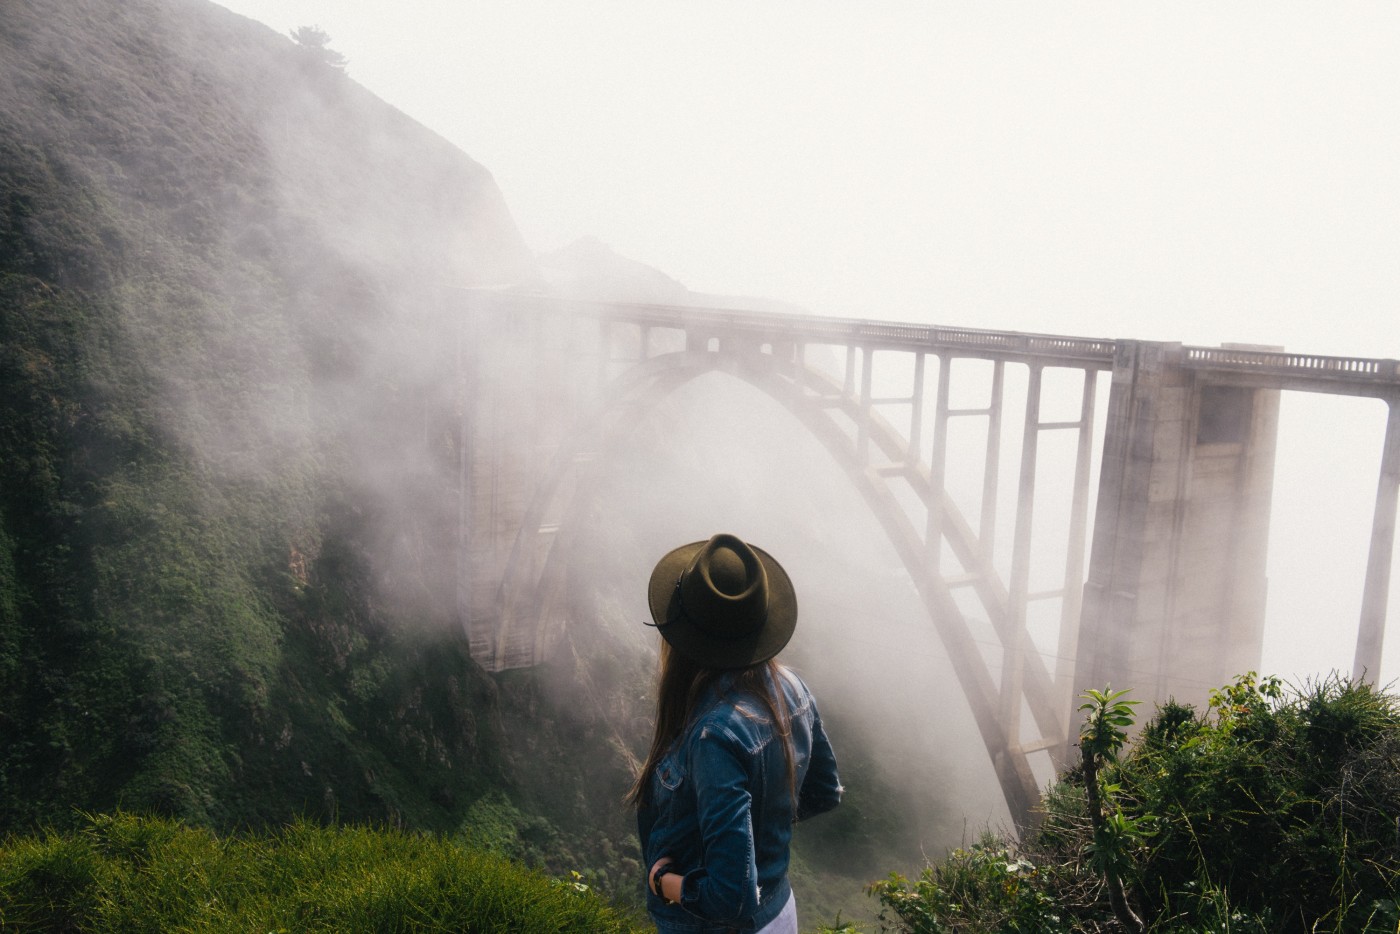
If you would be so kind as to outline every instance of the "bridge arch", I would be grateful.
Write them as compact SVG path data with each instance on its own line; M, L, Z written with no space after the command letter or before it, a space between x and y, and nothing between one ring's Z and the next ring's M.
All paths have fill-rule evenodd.
M847 393L841 380L804 362L796 347L766 340L737 344L702 335L696 349L677 350L637 360L611 382L594 412L562 443L525 513L500 582L497 598L496 653L528 650L540 658L548 648L552 610L566 585L574 505L586 500L599 465L605 464L645 411L688 382L710 373L727 373L777 402L815 437L868 505L910 576L949 658L1011 813L1019 820L1029 815L1040 794L1017 721L1003 715L1011 706L984 658L972 628L953 595L953 584L940 570L930 551L942 547L940 540L929 541L895 491L896 482L907 483L928 515L940 515L945 537L966 568L983 561L972 529L926 468L907 464L911 442L880 414ZM1022 692L1041 701L1054 694L1054 686L1038 655L1024 652ZM1044 742L1039 748L1065 743L1065 726L1057 704L1029 703ZM989 615L1000 615L1004 627L1008 594L984 575L977 580ZM870 454L876 450L883 467Z
M1200 348L1157 342L1103 340L727 309L569 302L545 297L475 291L469 296L457 351L461 422L458 518L459 608L472 656L490 671L532 665L544 657L549 629L541 625L567 579L558 540L569 536L568 507L575 493L648 403L706 372L729 372L781 403L816 436L852 480L901 557L955 666L1014 820L1027 821L1037 794L1028 759L1039 752L1068 759L1074 691L1082 685L1133 685L1148 702L1189 695L1201 683L1218 684L1251 667L1261 644L1263 576L1278 396L1283 388L1382 398L1389 408L1357 648L1357 671L1377 672L1400 481L1400 364L1393 360L1321 357L1253 347ZM1051 542L1063 565L1063 587L1032 592L1029 585L1039 437L1062 429L1076 437L1073 479L1052 493L1071 499L1067 538ZM946 493L952 419L986 420L981 516L969 523ZM1002 470L1003 379L1008 364L1026 367L1018 465ZM998 477L1004 472L1018 474L1010 562L1004 581L992 558ZM1052 370L1082 373L1079 417L1056 420L1041 416L1042 375ZM987 404L958 409L950 403L949 373L966 358L992 366ZM1085 561L1097 385L1111 372L1091 560ZM1039 650L1030 638L1028 607L1040 600L1059 600L1058 647ZM900 357L911 373L907 395L872 379L878 355ZM1239 436L1223 437L1205 418L1225 402ZM816 366L807 351L821 346L844 354L844 366ZM907 407L908 431L900 432L884 415ZM977 647L963 605L977 615ZM978 646L995 645L985 660Z

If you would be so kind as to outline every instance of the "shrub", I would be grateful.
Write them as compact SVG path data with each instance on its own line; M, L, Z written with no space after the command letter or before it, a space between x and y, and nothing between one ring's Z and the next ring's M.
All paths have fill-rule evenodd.
M1093 827L1083 769L1069 771L1046 794L1042 827L1018 845L991 837L927 870L916 884L896 877L872 886L886 921L903 931L1119 931L1109 900L1110 882L1117 873L1126 899L1154 932L1395 932L1400 918L1400 701L1370 685L1332 678L1287 692L1274 678L1259 679L1252 673L1213 693L1205 715L1172 701L1160 707L1128 754L1096 764L1104 818L1138 828L1132 845L1116 849L1111 873L1103 861L1104 832Z
M926 867L918 880L911 881L896 873L869 886L882 905L881 918L915 934L937 934L979 930L1049 934L1068 930L1040 878L1041 872L1027 857L989 834L969 848L955 850L941 865Z

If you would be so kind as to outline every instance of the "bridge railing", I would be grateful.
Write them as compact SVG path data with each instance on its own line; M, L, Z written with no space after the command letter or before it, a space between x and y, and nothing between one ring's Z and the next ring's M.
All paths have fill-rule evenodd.
M953 351L996 358L1017 359L1036 358L1095 369L1112 367L1119 342L1115 340L777 312L700 306L574 300L511 292L489 292L495 302L547 305L605 319L649 326L746 335L774 342L828 343L934 353ZM1400 391L1400 361L1393 359L1345 357L1226 347L1182 346L1182 363L1193 369L1295 382L1304 381L1363 389L1363 393L1388 395Z
M884 321L704 307L591 302L570 302L574 307L602 318L658 327L687 328L758 336L771 340L843 344L877 348L933 352L955 350L996 356L1053 358L1077 365L1112 366L1116 344L1113 340Z
M1330 381L1353 386L1370 386L1393 389L1400 388L1400 361L1389 359L1331 356L1294 353L1278 350L1254 350L1238 348L1186 346L1182 348L1184 365L1193 369L1289 380Z

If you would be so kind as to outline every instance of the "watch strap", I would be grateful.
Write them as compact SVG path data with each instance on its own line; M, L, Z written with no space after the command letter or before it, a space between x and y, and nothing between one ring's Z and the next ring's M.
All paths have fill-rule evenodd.
M655 870L652 876L652 892L658 897L666 900L664 895L661 890L661 881L664 876L670 874L683 875L679 871L675 869L671 863L666 863Z

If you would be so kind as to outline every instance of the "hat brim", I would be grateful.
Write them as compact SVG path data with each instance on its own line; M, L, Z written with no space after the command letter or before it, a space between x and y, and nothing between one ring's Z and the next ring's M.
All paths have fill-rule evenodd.
M677 584L682 573L708 543L702 540L681 546L666 554L655 566L648 585L649 609L659 631L676 652L704 667L718 669L743 668L769 660L785 647L792 637L797 622L797 605L794 587L787 573L771 555L759 548L749 545L762 564L767 577L769 596L767 617L763 626L754 636L735 640L721 640L701 630L683 614L675 613L671 605L681 598Z

